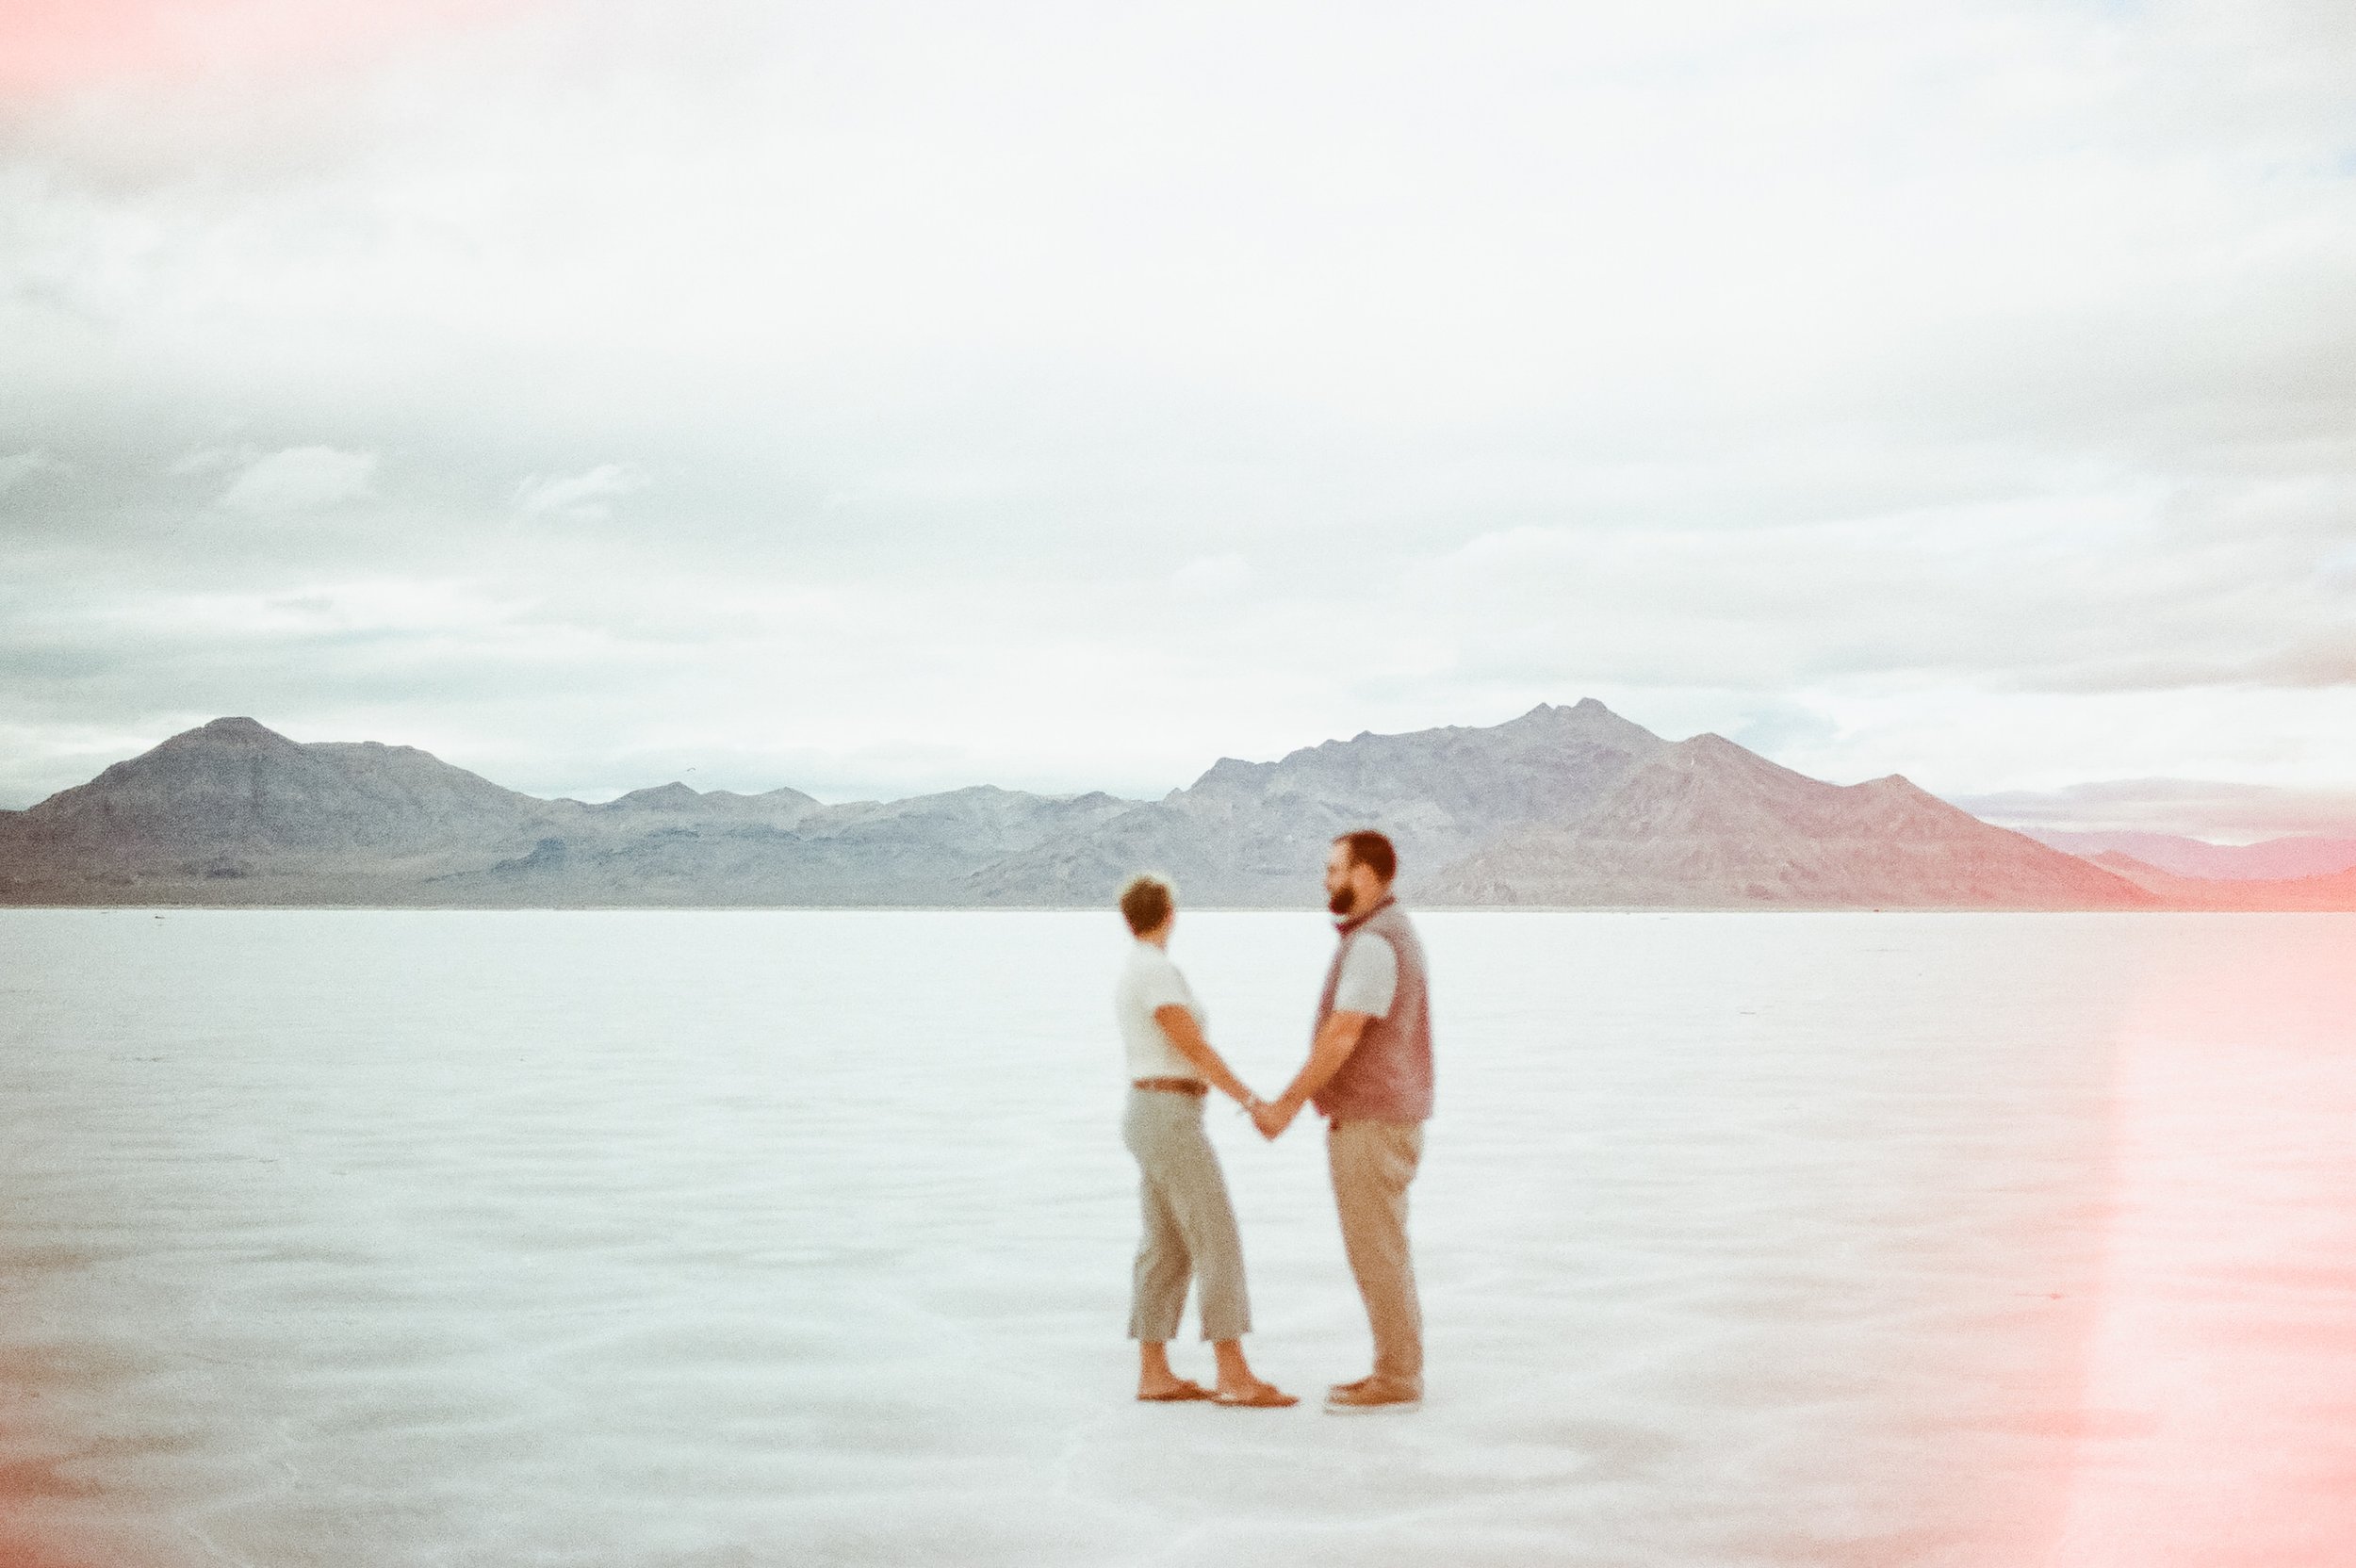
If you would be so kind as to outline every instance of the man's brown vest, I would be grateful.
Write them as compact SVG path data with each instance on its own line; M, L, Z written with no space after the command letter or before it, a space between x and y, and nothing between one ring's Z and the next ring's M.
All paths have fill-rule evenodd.
M1387 940L1397 956L1397 986L1388 1016L1368 1021L1350 1057L1313 1101L1318 1112L1333 1119L1419 1122L1431 1117L1433 1099L1433 1057L1424 952L1404 910L1387 895L1372 911L1339 924L1341 938L1319 999L1315 1029L1321 1031L1332 1012L1344 959L1354 941Z

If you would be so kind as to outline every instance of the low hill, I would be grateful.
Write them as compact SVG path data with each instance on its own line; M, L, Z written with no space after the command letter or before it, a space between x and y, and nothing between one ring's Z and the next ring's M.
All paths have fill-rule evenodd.
M1137 806L1105 794L1051 797L983 786L888 803L816 804L766 820L739 802L771 800L771 795L743 797L703 808L673 797L641 831L622 833L603 819L545 838L527 854L436 878L428 890L434 903L552 906L719 905L775 906L906 906L967 902L965 883L975 871L1049 841L1086 832Z
M2356 839L2308 836L2282 838L2248 844L2222 844L2177 835L2137 831L2108 832L2024 829L2030 836L2058 850L2104 864L2106 855L2123 855L2149 868L2181 877L2212 880L2288 881L2356 869Z
M2095 855L2092 862L2143 888L2161 906L2185 910L2247 911L2356 911L2356 868L2315 876L2276 879L2189 877L2176 874L2116 851Z

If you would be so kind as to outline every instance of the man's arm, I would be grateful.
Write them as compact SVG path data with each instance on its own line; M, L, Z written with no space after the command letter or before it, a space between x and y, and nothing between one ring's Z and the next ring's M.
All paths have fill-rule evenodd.
M1308 1059L1283 1095L1254 1114L1254 1122L1271 1139L1281 1134L1301 1110L1339 1071L1356 1049L1373 1014L1337 1009L1319 1029Z
M1367 1022L1388 1015L1397 990L1397 955L1389 940L1370 932L1351 941L1342 959L1333 998L1333 1009L1315 1038L1308 1060L1282 1097L1254 1114L1255 1125L1270 1139L1280 1135L1302 1107L1338 1073L1360 1044Z
M1155 1008L1153 1018L1175 1050L1214 1086L1250 1109L1260 1104L1256 1097L1232 1073L1218 1052L1204 1038L1191 1011L1183 1005L1168 1004Z

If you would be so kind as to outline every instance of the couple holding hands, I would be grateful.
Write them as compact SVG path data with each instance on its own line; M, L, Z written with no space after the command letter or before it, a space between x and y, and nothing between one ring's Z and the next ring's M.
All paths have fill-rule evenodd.
M1421 1323L1406 1230L1408 1186L1416 1172L1432 1097L1432 1052L1423 950L1391 890L1398 865L1392 842L1380 832L1359 830L1334 840L1324 880L1340 939L1322 989L1309 1059L1279 1099L1265 1102L1245 1086L1208 1041L1205 1015L1167 950L1177 914L1170 883L1153 875L1137 876L1121 891L1120 907L1136 939L1114 995L1131 1080L1123 1138L1139 1166L1144 1234L1136 1261L1129 1336L1139 1343L1138 1399L1154 1403L1203 1400L1243 1408L1282 1408L1299 1401L1252 1372L1240 1344L1251 1324L1239 1235L1216 1153L1203 1130L1203 1103L1214 1089L1237 1101L1266 1138L1279 1137L1307 1103L1328 1119L1328 1160L1346 1251L1368 1315L1375 1352L1372 1375L1331 1390L1326 1409L1337 1413L1412 1410L1421 1401ZM1191 1281L1199 1281L1199 1317L1218 1361L1215 1389L1176 1376L1168 1359Z

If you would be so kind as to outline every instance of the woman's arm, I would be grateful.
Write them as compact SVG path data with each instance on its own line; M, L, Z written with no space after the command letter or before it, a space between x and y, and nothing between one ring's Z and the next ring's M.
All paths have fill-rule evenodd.
M1262 1102L1232 1073L1218 1052L1204 1038L1191 1011L1182 1005L1167 1004L1155 1009L1153 1017L1174 1048L1214 1086L1249 1109L1255 1108Z

